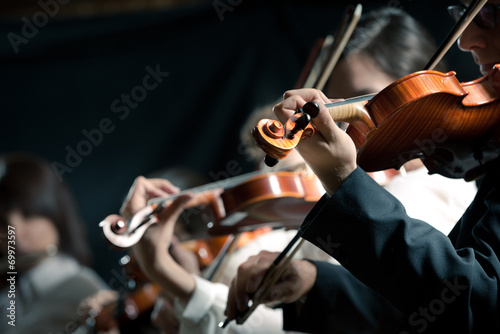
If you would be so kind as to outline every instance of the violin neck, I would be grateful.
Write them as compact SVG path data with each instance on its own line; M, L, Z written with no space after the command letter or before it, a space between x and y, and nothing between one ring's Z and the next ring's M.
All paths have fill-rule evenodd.
M201 194L210 193L218 189L225 189L233 187L253 177L258 176L265 173L261 171L256 171L245 174L225 179L223 179L204 185L184 190L180 192L167 197L156 198L149 201L148 205L156 204L160 204L164 202L173 200L183 194L188 193Z
M325 106L333 119L337 122L346 122L354 126L364 133L376 128L365 106L366 104L376 94L371 94L369 95L365 95L345 100L326 104Z
M375 96L377 95L376 93L374 94L368 94L350 98L339 101L328 103L324 106L328 109L335 107L337 107L348 104L353 104L359 102L363 102L363 104L364 104L370 100Z

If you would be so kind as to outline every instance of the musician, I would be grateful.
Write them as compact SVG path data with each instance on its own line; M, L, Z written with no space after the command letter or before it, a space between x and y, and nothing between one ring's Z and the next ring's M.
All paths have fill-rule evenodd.
M415 20L398 10L384 8L379 10L374 10L362 16L340 59L333 70L325 88L326 95L347 98L378 92L400 78L406 75L423 69L437 48L425 29ZM420 159L414 159L404 164L399 173L394 176L388 173L373 173L372 176L392 194L403 203L409 216L423 220L447 235L471 202L477 190L474 182L466 182L461 179L450 179L438 174L430 175ZM274 104L257 111L245 124L241 137L245 145L245 152L249 152L256 161L263 164L264 152L256 146L251 131L260 119L267 118L275 118L271 111ZM296 165L304 161L294 149L279 165ZM434 70L447 72L444 62L440 62ZM398 48L402 52L393 52Z
M154 281L160 284L171 298L175 298L175 311L180 323L180 332L211 333L222 330L217 327L218 322L224 319L222 311L225 306L228 289L226 285L212 283L190 274L175 262L166 251L170 242L174 223L183 206L190 197L186 195L177 200L161 214L162 223L151 228L134 250L146 273ZM406 28L405 33L420 42L423 47L418 47L419 52L412 53L412 58L405 57L411 67L400 70L404 73L419 70L424 66L433 51L432 44L421 28L402 11L384 10L365 16L358 25L363 28L364 24L373 23L373 15L386 24L386 30L394 30L394 27ZM179 190L166 180L137 178L123 207L122 214L126 219L145 206L148 198L167 195ZM233 323L229 325L228 332L278 332L282 331L281 311L260 307L244 326L237 326ZM260 238L249 246L252 250L244 249L245 259L250 254L256 254L261 249L280 251L295 233L294 231L278 231ZM353 85L351 94L367 88L372 92L377 91L396 79L396 73L385 74L383 70L370 66L367 72L373 76L364 77L369 82L377 85L369 87ZM470 200L475 186L468 184L466 188L452 194L455 196L462 193ZM349 66L351 58L346 57L340 67ZM350 78L345 78L344 82L357 79L355 74ZM333 75L337 78L345 74L336 71ZM307 254L298 254L298 257L312 257ZM352 62L356 66L364 66L364 63ZM115 216L106 218L108 220L119 219ZM362 44L362 38L358 38L357 43ZM319 253L315 251L313 255L317 258ZM354 42L350 50L354 53ZM381 75L385 80L377 80ZM240 252L236 257L244 255ZM233 267L231 273L236 274ZM393 309L389 304L386 308ZM330 82L331 89L335 89ZM370 38L375 37L371 33ZM466 208L462 205L462 210ZM397 314L397 310L392 311Z
M82 225L71 196L64 184L60 182L47 161L30 155L16 154L0 156L0 252L3 263L7 263L8 255L14 255L14 261L9 263L13 267L4 267L2 274L7 273L9 280L2 278L2 290L0 294L0 304L4 314L0 323L0 333L70 333L80 325L80 315L77 308L81 300L107 286L101 278L89 267L89 253L82 229Z
M500 162L499 158L487 164L483 180L474 200L447 237L423 221L410 218L399 201L373 181L356 163L356 149L350 137L338 128L322 106L330 101L322 92L308 89L285 92L284 101L275 107L276 116L283 122L308 101L317 101L322 110L313 123L319 133L298 146L299 152L323 182L327 192L305 220L305 224L310 224L303 236L332 255L352 274L351 279L346 275L337 276L339 267L311 261L294 261L285 274L295 281L283 281L273 288L282 292L280 300L285 301L285 328L298 331L329 333L389 332L404 333L496 333L500 332L499 301L500 260L500 180L498 173ZM471 53L482 74L486 74L495 63L500 63L499 0L490 0L463 33L459 41L460 48ZM262 253L241 265L230 289L226 312L231 319L246 308L245 303L258 285L264 272L277 254ZM373 310L379 310L379 300L367 299L366 289L372 289L378 297L400 312L400 316L388 312L386 317L380 317ZM345 304L354 311L350 315L342 311ZM460 15L464 6L451 10ZM367 287L360 293L356 289L360 284ZM350 289L339 290L337 284ZM340 328L338 322L346 327Z
M193 275L177 262L169 252L165 251L171 243L176 222L186 203L191 199L192 195L186 194L178 198L167 208L161 211L159 218L161 223L150 227L139 243L133 247L133 251L145 274L153 281L162 287L163 292L155 311L153 321L164 332L171 328L172 323L164 320L171 317L170 301L174 301L174 313L179 322L179 333L214 333L223 330L218 327L218 323L224 320L223 312L226 302L229 281L224 277L234 277L238 265L244 261L250 254L256 254L262 249L267 248L277 251L289 241L295 232L281 230L264 234L236 251L230 256L229 263L221 277L222 283L211 282L197 275ZM147 179L139 177L135 181L121 211L123 217L127 219L140 208L146 206L147 199L153 197L164 197L179 190L167 180L161 179ZM248 323L251 326L236 330L258 332L282 332L281 310L262 308L257 313L258 323ZM326 254L314 247L305 247L298 256L327 260ZM121 218L117 216L108 216L105 220L112 221Z

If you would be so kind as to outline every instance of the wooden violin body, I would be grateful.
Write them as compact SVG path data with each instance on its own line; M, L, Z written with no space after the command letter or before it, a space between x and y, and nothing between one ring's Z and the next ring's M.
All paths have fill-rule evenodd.
M472 179L481 173L481 168L489 161L497 157L500 150L490 141L500 122L500 68L498 64L489 75L471 82L460 84L452 72L445 74L433 71L417 72L393 83L369 101L366 107L377 128L363 136L359 136L360 132L356 130L357 134L355 142L358 148L358 163L368 171L390 168L398 168L404 163L414 158L421 158L431 173L438 173L448 177ZM412 93L412 99L404 98ZM396 110L388 115L387 110Z
M292 172L276 172L261 175L241 184L237 187L225 190L221 196L225 209L225 214L215 217L215 223L209 229L209 234L218 235L232 233L236 230L241 231L251 230L264 226L285 226L289 228L297 228L302 222L304 217L324 193L322 186L316 176Z
M367 101L362 101L350 104L326 104L327 108L334 120L348 122L347 132L353 140L358 150L358 165L368 172L384 170L392 168L399 169L405 162L417 158L422 159L430 173L437 173L453 178L473 179L480 175L487 162L497 157L500 152L500 147L495 141L499 140L496 134L500 121L500 65L496 65L490 73L482 78L470 82L460 83L453 72L422 71L411 74L393 83ZM303 134L307 137L314 133L311 125L292 139L287 138L288 127L294 127L290 123L272 135L266 135L270 132L267 120L261 120L253 133L257 143L269 155L277 159L283 158L300 140ZM272 128L279 128L276 123Z

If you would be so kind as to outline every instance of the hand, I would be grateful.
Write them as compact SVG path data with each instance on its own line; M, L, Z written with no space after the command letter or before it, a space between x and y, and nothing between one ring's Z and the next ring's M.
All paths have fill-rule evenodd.
M141 268L148 278L160 285L164 291L171 296L175 296L182 299L189 298L195 287L195 282L189 273L170 256L168 249L172 240L175 223L189 201L193 198L193 194L185 193L166 205L158 214L157 223L150 226L137 244L131 248ZM158 197L165 197L180 190L165 179L147 179L139 176L134 182L121 209L121 213L127 220L147 205L148 200ZM122 218L113 214L105 219L111 221Z
M194 197L190 194L185 194L178 197L165 207L158 215L158 222L150 226L138 243L131 248L141 268L148 277L154 281L159 282L166 273L172 271L170 270L173 266L182 268L171 256L168 251L172 241L174 228L179 216L185 208L186 204Z
M225 313L229 320L236 318L238 314L244 313L248 308L248 304L251 294L256 300L262 292L265 286L259 287L269 267L279 254L265 251L261 251L258 255L250 257L247 261L240 265L238 269L237 275L232 281L229 292L227 305ZM278 301L286 303L292 303L308 293L314 284L316 277L316 267L308 261L302 260L291 260L281 276L271 289L267 297L263 298L265 303L269 302Z
M91 318L95 320L94 328L100 332L98 333L117 333L119 328L119 324L115 316L115 313L118 302L119 296L117 292L112 290L101 290L81 301L77 309L78 314L82 317L83 322L85 322Z
M328 194L332 195L349 175L356 169L356 149L354 143L350 137L337 126L323 104L333 102L320 91L313 89L288 90L284 95L284 101L278 104L274 107L274 111L279 120L284 124L293 114L307 102L312 101L316 102L320 108L320 112L318 116L311 121L316 130L316 134L310 138L302 141L297 145L297 149L304 159L319 178Z
M146 207L148 200L159 197L166 197L172 194L179 192L179 188L175 186L167 180L163 179L148 179L139 175L134 181L120 210L121 215L126 219L129 219L140 210Z

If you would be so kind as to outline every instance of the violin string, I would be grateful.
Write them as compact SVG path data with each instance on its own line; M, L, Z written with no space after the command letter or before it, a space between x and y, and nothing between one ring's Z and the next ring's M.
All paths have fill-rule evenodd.
M378 94L365 94L367 95L363 95L346 99L342 100L343 101L338 101L325 104L325 106L327 109L344 105L351 104L359 102L368 101L372 99L373 97L377 95Z

